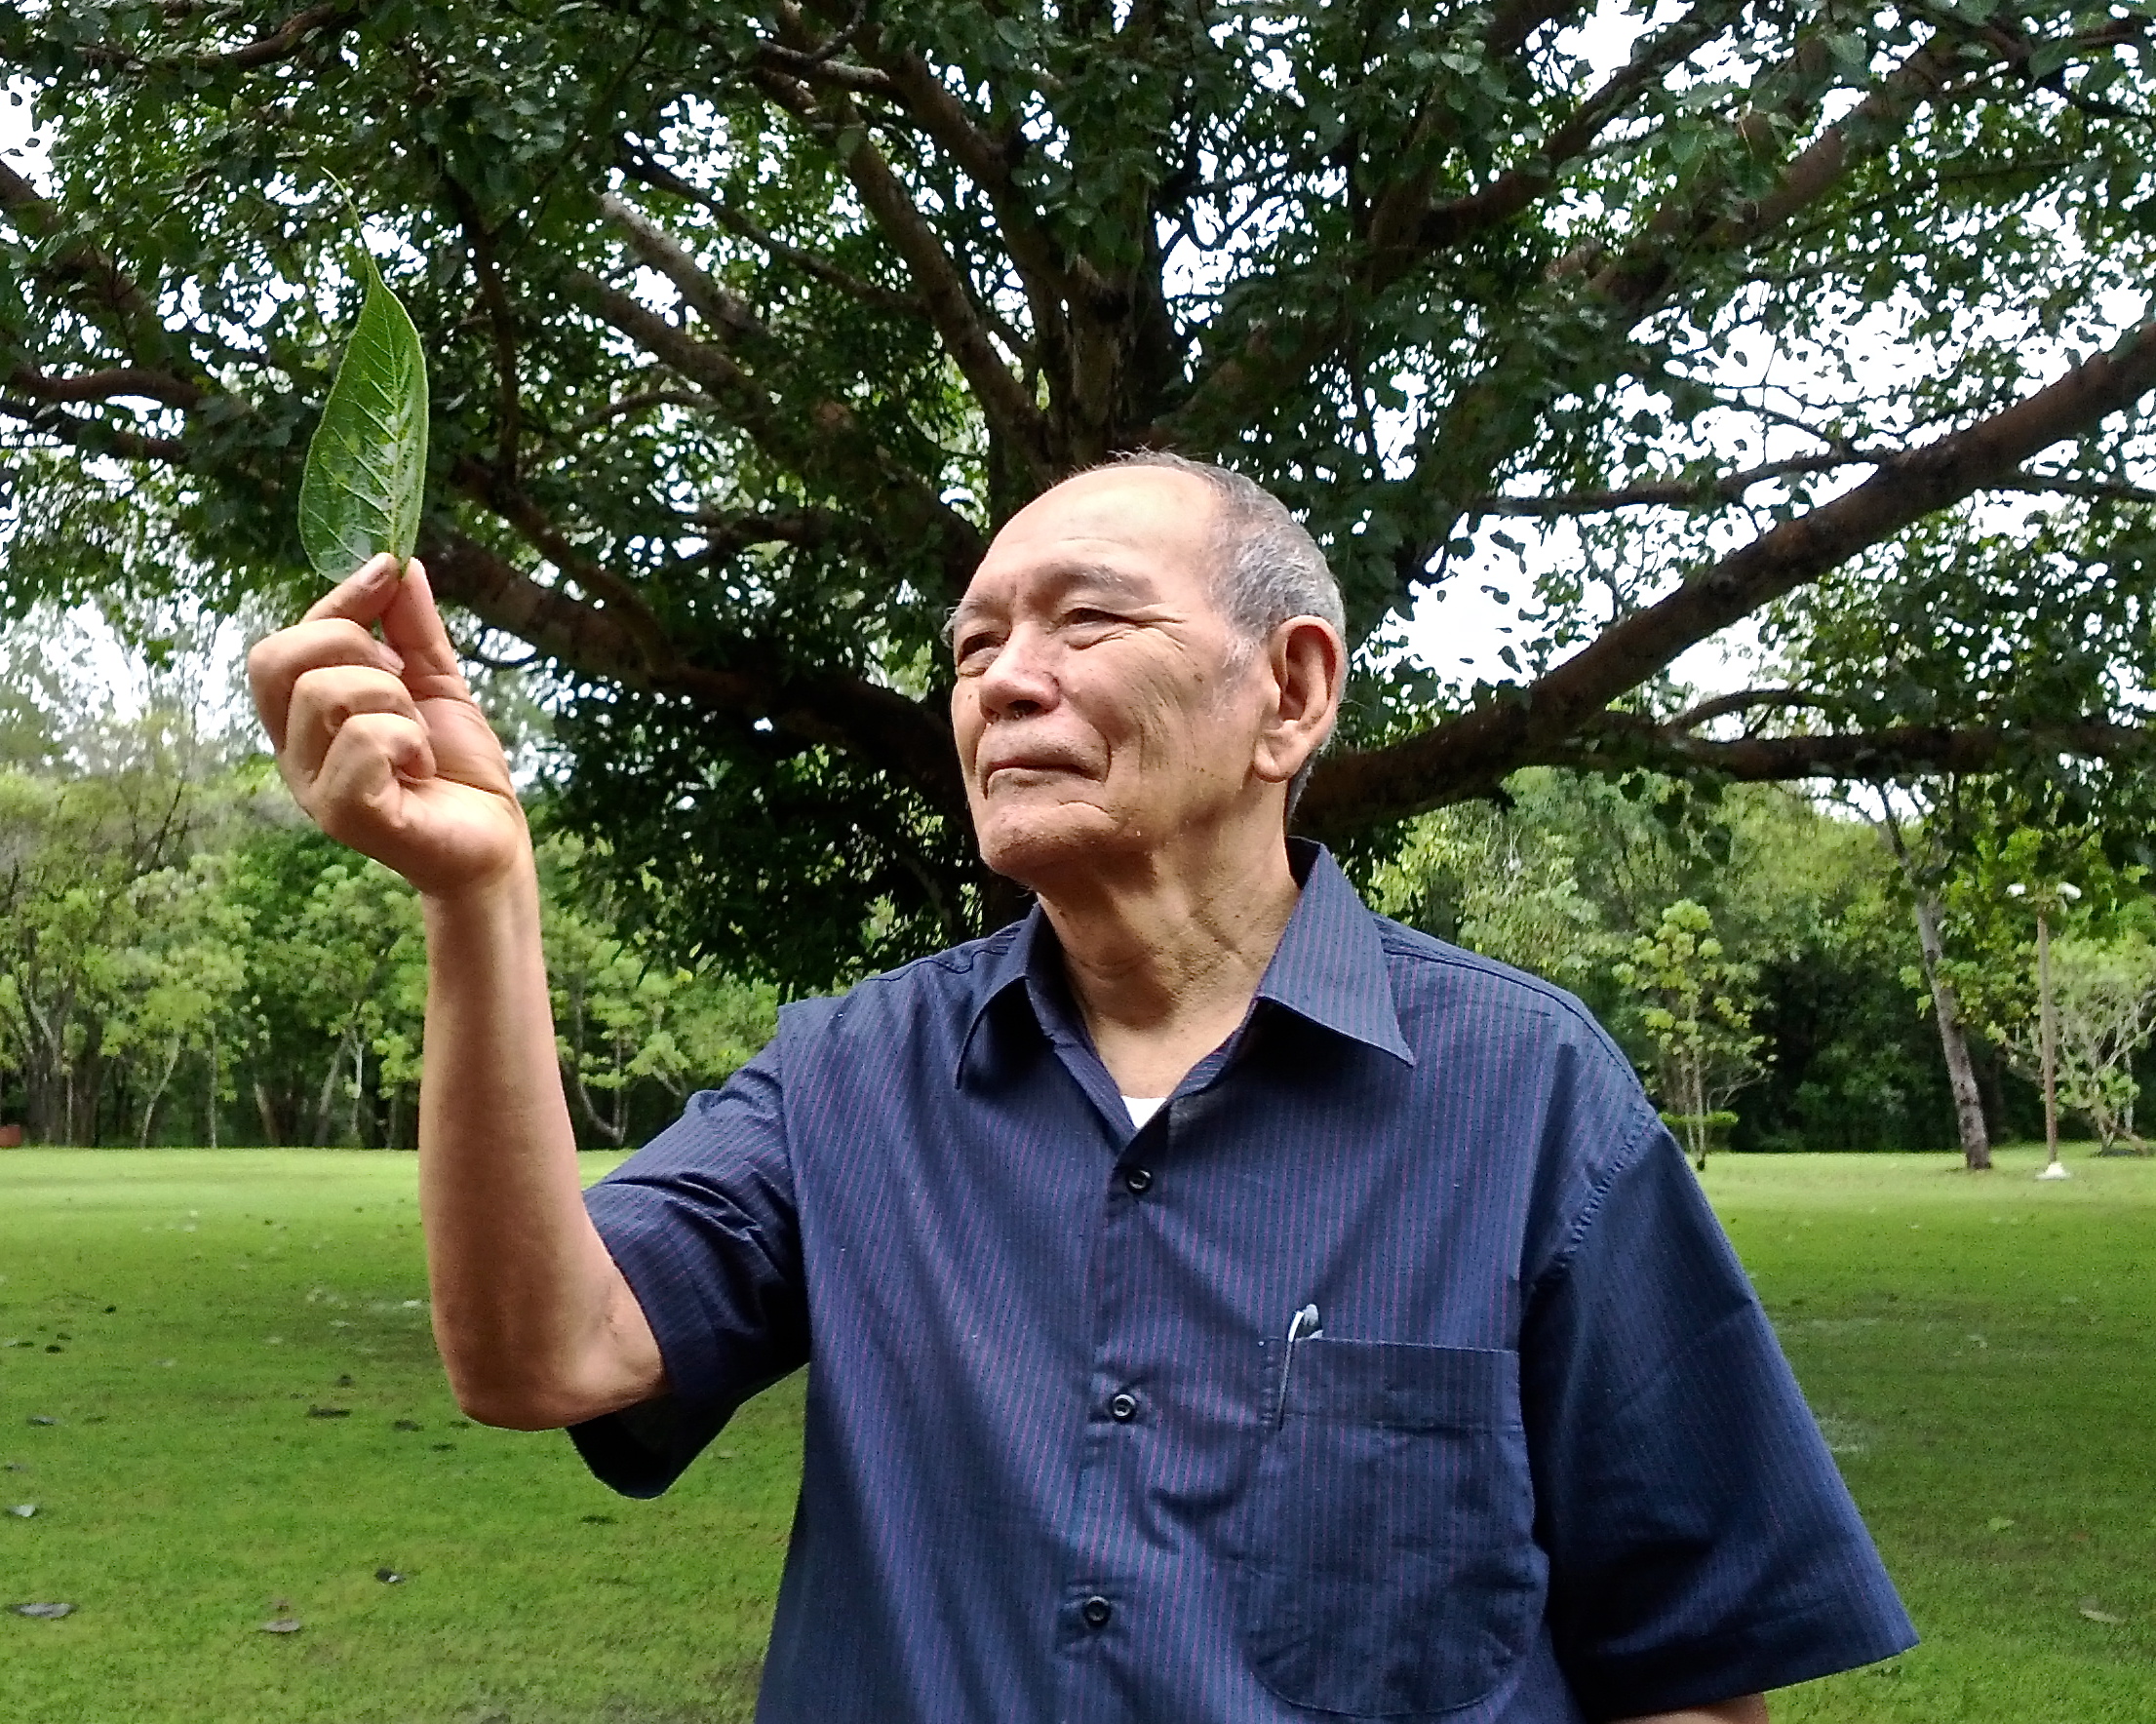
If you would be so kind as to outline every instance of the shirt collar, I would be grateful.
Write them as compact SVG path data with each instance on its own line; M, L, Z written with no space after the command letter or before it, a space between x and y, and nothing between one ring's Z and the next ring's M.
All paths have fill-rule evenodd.
M1377 922L1323 845L1308 840L1289 840L1290 865L1302 887L1296 907L1255 994L1257 998L1414 1066L1416 1057L1401 1033ZM1057 939L1042 908L1037 902L1008 938L991 938L975 962L976 992L970 1021L960 1045L955 1078L962 1085L967 1055L986 1014L1007 992L1024 987L1040 1030L1052 1043L1076 1033Z
M1255 994L1257 998L1386 1053L1412 1067L1417 1061L1400 1029L1378 922L1323 845L1305 840L1289 840L1291 867L1303 885L1297 907Z

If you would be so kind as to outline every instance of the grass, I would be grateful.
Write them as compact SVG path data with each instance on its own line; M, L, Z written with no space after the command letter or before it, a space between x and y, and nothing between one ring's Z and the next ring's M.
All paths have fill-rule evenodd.
M675 1492L651 1505L619 1502L589 1480L562 1437L506 1434L463 1424L444 1390L427 1336L411 1156L331 1152L15 1152L0 1153L0 1505L37 1503L34 1518L0 1515L0 1604L50 1598L78 1606L64 1621L0 1617L0 1724L721 1724L747 1716L798 1475L799 1380L755 1402ZM2037 1185L2031 1153L2006 1152L1997 1174L1967 1176L1943 1156L1719 1157L1706 1179L1927 1641L1901 1660L1778 1697L1777 1724L1889 1724L2011 1717L2028 1724L2124 1724L2156 1714L2156 1165L2071 1156L2075 1180ZM305 1626L286 1636L259 1627L289 1616Z
M1953 1158L1909 1156L1722 1157L1708 1168L1707 1185L1923 1636L1924 1645L1888 1665L1808 1685L1777 1701L1777 1724L1890 1724L2013 1718L2026 1724L2145 1724L2156 1711L2156 1164L2069 1155L2072 1181L2036 1183L2041 1151L2010 1150L1992 1174L1968 1175Z
M65 1621L0 1616L0 1719L10 1724L278 1724L301 1720L549 1724L715 1724L748 1717L798 1477L799 1387L783 1388L745 1412L685 1484L656 1504L622 1503L588 1478L563 1436L511 1434L464 1424L448 1394L428 1336L411 1156L327 1152L20 1152L0 1154L0 1505L36 1502L34 1519L0 1515L0 1604L49 1599L78 1606ZM259 1626L290 1617L305 1626L283 1636Z

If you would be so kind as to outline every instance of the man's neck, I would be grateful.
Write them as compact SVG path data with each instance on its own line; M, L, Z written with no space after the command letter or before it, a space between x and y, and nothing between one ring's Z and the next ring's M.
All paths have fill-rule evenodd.
M1121 867L1108 867L1063 888L1044 882L1039 893L1061 945L1070 986L1104 1063L1124 1095L1163 1096L1240 1025L1300 895L1277 833L1268 842L1217 844L1195 856L1150 856Z

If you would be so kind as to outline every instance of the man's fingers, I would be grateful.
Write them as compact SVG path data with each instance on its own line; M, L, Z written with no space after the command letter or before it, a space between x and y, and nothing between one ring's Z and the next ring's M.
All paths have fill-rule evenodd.
M397 560L387 552L377 555L308 608L301 619L301 623L339 618L355 621L364 627L378 619L396 591L397 581Z
M274 748L282 753L291 723L290 712L296 683L310 672L333 666L362 667L395 676L402 672L403 660L394 650L372 636L363 622L348 618L333 617L305 621L258 641L248 656L248 673L255 701Z
M365 714L395 714L424 728L412 692L398 676L382 668L345 663L310 668L297 678L289 702L286 742L280 749L281 761L299 784L315 779L337 737L356 717Z
M330 837L372 855L403 834L402 808L407 783L432 777L434 759L422 725L400 714L377 712L357 714L338 730L304 799L308 813Z
M454 649L441 618L424 567L415 557L407 563L405 574L390 594L381 617L384 639L403 658L407 682L420 699L462 696L468 693Z

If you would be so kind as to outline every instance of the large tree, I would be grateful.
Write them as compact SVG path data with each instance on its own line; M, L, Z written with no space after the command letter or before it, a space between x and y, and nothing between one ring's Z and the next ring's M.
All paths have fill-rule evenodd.
M1359 661L1345 741L1310 788L1306 826L1346 841L1541 764L1762 778L1996 767L2058 775L2137 750L2151 678L2141 400L2156 380L2156 329L2140 324L2151 243L2149 9L1945 1L1620 5L1513 0L1442 8L941 0L233 3L54 0L0 8L0 50L46 146L0 171L0 415L15 426L5 582L15 599L120 582L297 591L296 468L357 296L344 190L424 334L435 366L434 494L421 544L441 591L554 680L572 760L566 817L607 837L624 882L704 943L807 982L960 933L1007 907L972 863L945 716L941 620L998 522L1061 476L1129 447L1166 447L1238 466L1304 510L1343 576ZM1505 587L1521 610L1517 683L1459 687L1397 649L1411 608L1459 580ZM1755 618L1784 672L1706 703L1678 699L1666 675L1683 651Z

